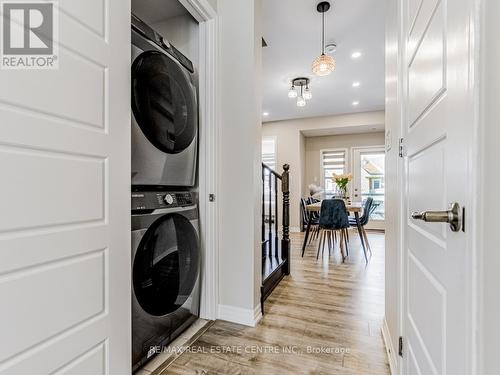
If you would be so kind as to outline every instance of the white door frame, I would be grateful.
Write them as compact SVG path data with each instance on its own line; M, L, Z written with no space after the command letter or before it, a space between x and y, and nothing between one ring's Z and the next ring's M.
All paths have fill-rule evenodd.
M207 0L178 0L183 5L199 23L200 48L199 53L199 116L200 120L199 143L199 198L201 243L202 251L201 292L200 317L206 319L215 320L217 316L219 288L218 283L219 210L217 201L210 201L210 194L218 198L219 162L218 142L219 138L218 75L218 22L216 12Z
M469 55L470 75L469 84L472 93L470 99L474 105L473 138L470 139L470 157L468 168L471 172L471 178L467 183L469 191L473 193L465 208L466 212L465 221L466 229L469 233L467 245L469 255L468 262L468 269L466 273L468 290L464 291L468 296L470 306L468 317L468 325L463 328L467 330L468 340L467 341L469 357L466 362L471 375L482 375L480 359L482 359L479 333L480 323L480 307L481 285L478 271L481 261L481 229L478 225L485 211L478 196L481 191L481 178L484 182L481 142L480 136L484 130L479 116L481 110L480 83L484 76L481 63L479 23L481 12L480 4L485 0L468 0L469 19L468 30L470 34L470 51ZM405 224L408 219L406 205L406 194L404 180L406 166L403 158L398 158L398 200L399 204L398 223L398 258L397 263L399 268L398 319L398 336L405 337L404 311L405 295L405 257L402 250L405 245ZM403 2L398 1L398 77L399 126L398 133L400 137L405 137L406 96L408 85L405 79L405 65L406 57L404 28L404 24L406 15ZM397 375L405 375L404 359L396 354L397 358ZM407 356L406 348L403 346L403 353ZM406 153L403 144L402 153Z

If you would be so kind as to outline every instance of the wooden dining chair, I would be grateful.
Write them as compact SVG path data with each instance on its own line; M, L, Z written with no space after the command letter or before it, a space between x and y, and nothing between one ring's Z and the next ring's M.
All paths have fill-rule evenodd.
M317 253L317 260L319 257L320 250L323 256L325 245L328 245L330 254L334 250L335 240L337 237L343 263L348 253L345 230L349 227L349 219L344 201L339 199L326 199L322 201L321 206L319 220L319 229L320 231L318 248Z

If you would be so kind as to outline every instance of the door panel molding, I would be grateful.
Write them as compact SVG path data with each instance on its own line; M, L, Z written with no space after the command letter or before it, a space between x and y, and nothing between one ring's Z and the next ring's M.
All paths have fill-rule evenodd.
M0 163L4 176L0 192L5 201L0 222L0 298L5 306L0 311L2 339L7 344L0 351L0 374L62 374L71 372L103 374L127 374L131 371L130 294L130 196L130 61L130 2L121 0L90 0L85 2L59 2L59 35L54 39L59 45L59 68L52 70L0 70L0 116L3 122L0 137Z
M406 155L399 161L401 182L398 191L400 202L399 224L401 231L399 241L402 252L399 264L401 268L399 292L399 333L404 339L403 357L399 359L398 374L477 374L474 367L477 351L474 346L475 328L474 314L475 306L473 247L471 239L475 236L470 218L465 232L451 232L445 224L416 222L408 218L413 210L445 210L450 202L459 201L471 214L475 209L473 186L470 182L473 178L472 155L478 150L475 135L475 119L477 83L469 67L476 64L477 54L470 31L476 17L475 0L426 0L420 1L406 0L396 5L399 20L394 27L398 29L399 54L397 58L398 90L399 131L404 140Z

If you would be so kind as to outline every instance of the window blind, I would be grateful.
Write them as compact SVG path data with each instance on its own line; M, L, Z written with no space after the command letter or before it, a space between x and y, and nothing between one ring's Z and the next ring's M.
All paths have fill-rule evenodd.
M335 186L331 178L335 175L344 174L346 170L346 150L324 150L321 155L323 176L324 185L325 191L331 192L335 190Z
M272 137L268 137L270 138L265 137L262 141L262 162L274 170L276 170L276 148L275 139Z

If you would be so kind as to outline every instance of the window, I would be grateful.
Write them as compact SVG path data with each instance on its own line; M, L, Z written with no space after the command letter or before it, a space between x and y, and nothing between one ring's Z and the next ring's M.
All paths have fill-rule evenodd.
M362 201L364 201L369 197L373 198L373 204L372 211L370 215L370 219L375 220L384 220L385 215L384 211L385 195L385 180L385 155L384 151L371 150L369 151L360 152L358 170L360 174L360 186Z
M263 137L262 140L262 162L272 169L276 171L276 137Z
M276 137L262 137L262 162L270 168L276 171L277 164L276 157ZM274 184L269 190L270 177L270 173L268 170L264 170L264 196L266 207L270 201L273 205ZM272 179L270 184L273 184Z
M323 185L326 193L331 194L335 193L337 190L336 186L332 179L333 175L344 174L346 171L346 149L338 149L334 150L321 150L321 160Z
M382 180L380 178L376 178L371 180L371 190L374 190L381 189L382 185Z

